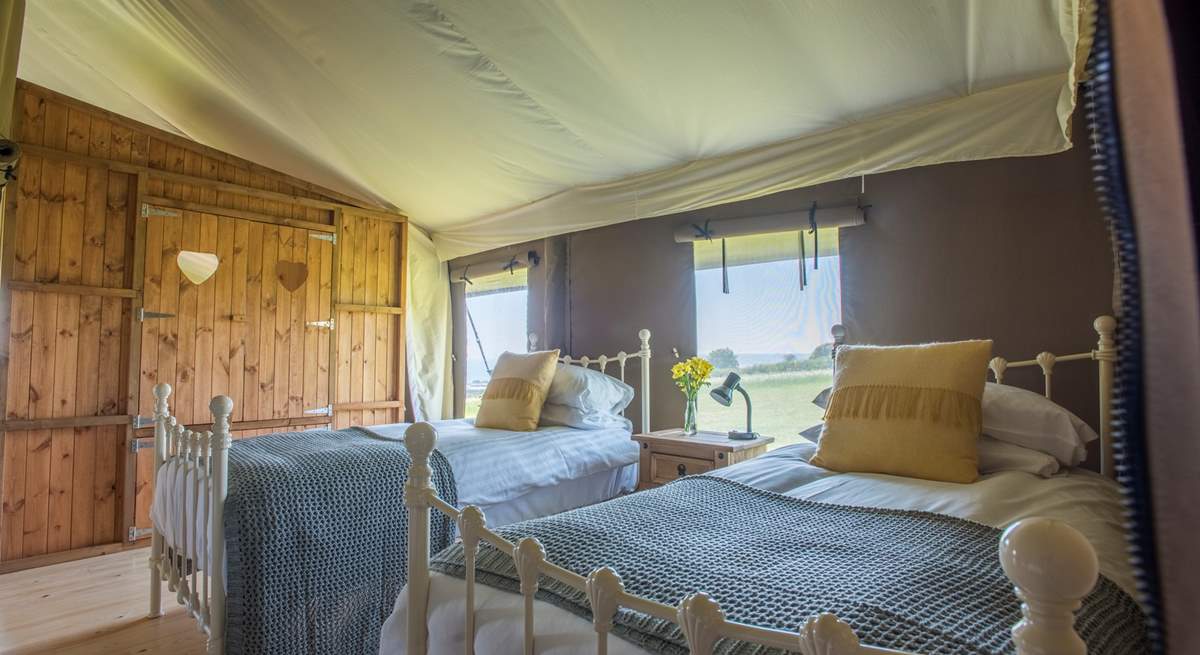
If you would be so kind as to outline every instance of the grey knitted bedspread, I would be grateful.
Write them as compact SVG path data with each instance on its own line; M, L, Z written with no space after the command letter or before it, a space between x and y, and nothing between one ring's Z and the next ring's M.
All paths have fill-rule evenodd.
M406 579L407 513L402 501L410 458L401 442L380 440L356 429L278 434L236 441L229 450L229 487L225 510L227 585L227 654L377 654L381 627ZM431 456L432 482L440 498L457 504L455 479L447 460L436 450ZM431 527L431 547L437 551L453 542L452 522L436 512Z
M550 561L585 576L600 565L612 566L621 576L628 592L674 606L689 592L705 591L718 601L730 620L795 631L809 615L831 611L850 624L865 644L932 654L996 654L1013 652L1010 630L1020 618L1019 604L997 558L998 529L934 513L843 507L785 497L714 477L698 476L681 479L666 486L554 516L511 525L496 530L510 540L532 535L544 544ZM1094 655L1109 655L1147 652L1142 614L1136 603L1111 581L1103 578L1084 602L1076 625ZM652 653L686 654L686 641L677 625L624 609L618 613L612 632ZM477 579L484 584L516 592L520 585L511 558L488 546L480 546ZM591 621L586 595L543 576L538 597ZM464 574L461 542L437 555L433 569L460 577ZM729 640L717 645L718 654L757 655L768 649Z

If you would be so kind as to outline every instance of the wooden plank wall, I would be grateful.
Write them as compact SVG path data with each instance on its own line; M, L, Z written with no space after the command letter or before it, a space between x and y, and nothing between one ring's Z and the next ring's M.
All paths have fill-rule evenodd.
M404 225L369 219L347 210L342 216L339 234L339 269L336 293L336 380L335 408L342 410L335 413L335 427L403 422L403 366L404 358L403 317L400 313L405 291L404 269L406 236Z
M280 430L278 420L303 415L307 404L334 405L337 426L402 421L404 341L402 311L406 225L402 216L358 205L352 199L21 81L15 98L14 131L26 150L5 210L0 300L0 405L5 411L0 446L0 570L12 561L124 542L129 527L142 524L152 489L153 450L132 454L130 416L152 408L151 388L161 375L177 382L174 412L205 423L209 396L225 392L234 397L240 437ZM213 280L198 286L182 282L173 258L179 249L215 252L221 261ZM286 260L305 262L312 278L293 295L278 285L275 267L283 247ZM137 322L135 315L140 308L180 313L173 325ZM143 218L142 202L175 210L180 219ZM338 328L331 337L305 324L334 317ZM339 235L338 247L307 237L310 233ZM311 417L292 426L328 423L330 418Z
M17 289L11 293L6 405L6 421L124 414L123 352L127 346L130 304L127 299L93 294L56 293ZM5 558L40 554L117 541L121 518L118 487L123 426L110 425L10 431L4 435L4 525L0 546ZM129 288L130 227L131 175L30 155L21 162L15 208L11 276L12 281L120 289ZM17 135L21 142L98 158L144 163L147 141L134 142L131 131L62 104L17 91Z

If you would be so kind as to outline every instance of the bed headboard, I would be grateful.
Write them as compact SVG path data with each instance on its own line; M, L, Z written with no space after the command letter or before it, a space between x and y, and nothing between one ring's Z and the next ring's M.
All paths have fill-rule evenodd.
M650 365L651 352L649 344L651 334L649 330L644 328L638 331L639 347L637 352L631 353L620 351L614 355L606 355L573 357L569 355L561 356L558 360L568 365L576 365L587 367L594 365L600 372L616 377L622 381L626 382L626 365L628 360L641 359L639 387L636 391L640 400L641 418L641 433L650 432ZM537 350L539 339L537 334L531 332L528 336L528 347L531 352ZM612 363L617 363L617 375L608 372L607 366Z
M1060 362L1087 360L1096 361L1098 369L1099 430L1102 474L1108 477L1115 477L1112 439L1110 426L1113 392L1114 369L1117 356L1115 337L1116 318L1104 314L1093 321L1093 327L1098 336L1096 347L1088 351L1065 355L1059 355L1046 351L1041 352L1031 359L1012 361L1002 357L993 357L990 361L988 367L997 383L1003 383L1005 372L1011 368L1039 366L1044 375L1044 397L1051 398L1054 366ZM846 343L846 330L841 324L832 326L831 332L834 340L833 353L835 357L838 347Z

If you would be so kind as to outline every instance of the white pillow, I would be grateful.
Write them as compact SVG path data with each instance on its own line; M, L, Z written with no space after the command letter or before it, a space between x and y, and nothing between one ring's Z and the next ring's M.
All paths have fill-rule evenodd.
M578 366L559 363L549 389L545 403L563 405L579 409L585 412L599 412L611 414L618 414L627 407L634 397L633 388L617 379L599 371Z
M1065 466L1076 466L1086 458L1086 444L1099 438L1095 431L1077 416L1042 395L1013 386L988 382L985 387L982 399L982 417L983 433L999 440L1052 455Z
M1044 477L1051 477L1059 471L1060 467L1058 460L1052 455L1001 441L986 435L981 435L977 444L979 474L999 473L1005 471L1021 471ZM818 443L823 424L816 424L798 433L813 444Z
M1085 422L1068 410L1039 394L1014 386L987 382L982 397L982 432L998 440L1051 455L1065 466L1076 466L1085 460L1087 452L1086 444L1099 438L1095 431ZM822 408L827 408L831 388L825 388L811 402Z
M596 411L587 411L561 404L545 403L543 407L539 423L543 425L560 425L585 430L595 430L616 428L631 431L632 425L630 420L618 414Z
M986 435L981 435L977 444L979 474L987 474L1005 471L1022 471L1043 477L1051 477L1060 470L1059 462L1053 455L1002 441Z

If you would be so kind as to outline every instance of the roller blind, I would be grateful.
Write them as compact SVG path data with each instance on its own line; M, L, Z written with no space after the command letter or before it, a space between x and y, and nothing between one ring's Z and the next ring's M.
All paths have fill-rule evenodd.
M528 269L524 267L517 267L511 273L507 271L479 276L470 275L471 284L466 285L466 297L472 297L513 291L526 288L528 284Z
M818 229L814 247L814 236L806 231L793 231L730 237L726 239L726 265L731 268L750 264L799 259L800 253L799 240L802 234L805 241L805 255L810 267L815 247L819 257L826 257L838 254L838 228ZM694 241L694 262L696 270L720 269L722 265L721 239Z

